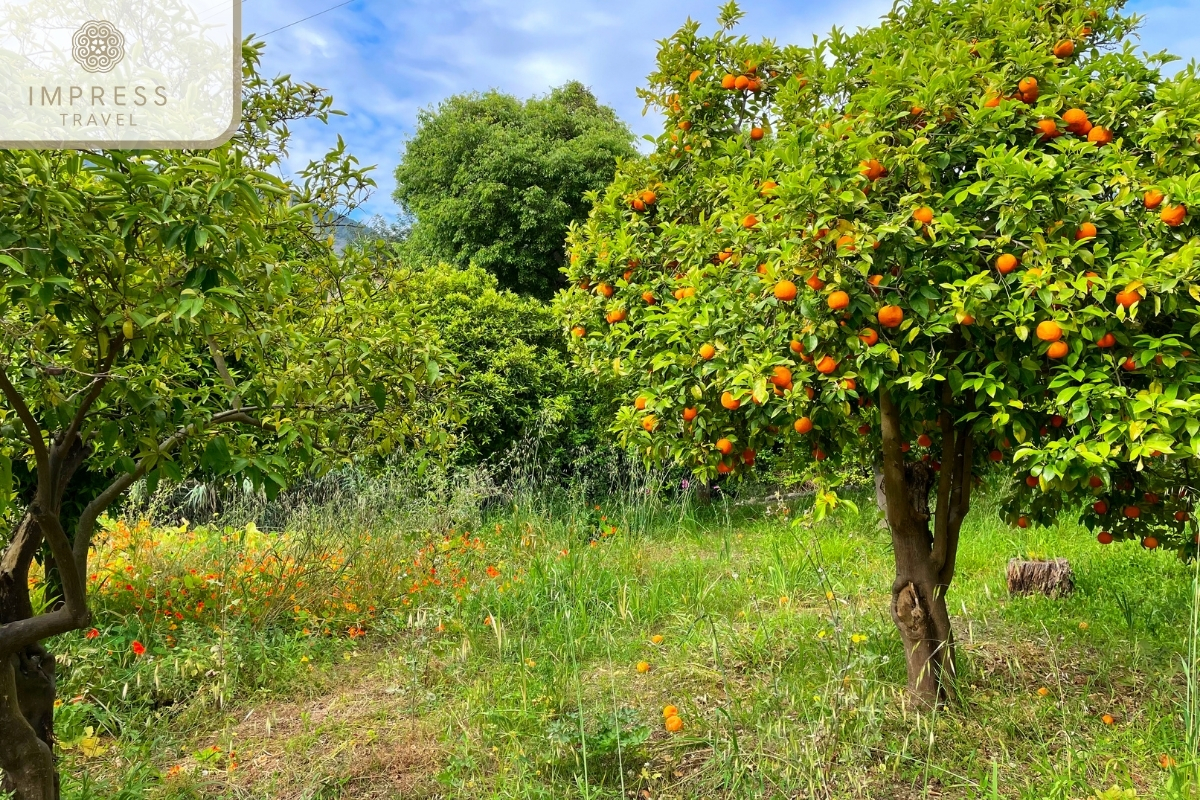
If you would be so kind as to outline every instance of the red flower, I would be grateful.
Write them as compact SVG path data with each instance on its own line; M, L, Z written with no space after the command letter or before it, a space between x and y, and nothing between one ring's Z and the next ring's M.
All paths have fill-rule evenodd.
M144 655L146 652L146 647L139 641L135 641L132 643L131 648L134 654L139 657Z
M492 578L496 578L500 575L500 571L493 565L489 565L486 570L488 577Z
M88 640L93 640L99 637L100 633L96 628L92 628L85 633L85 638Z

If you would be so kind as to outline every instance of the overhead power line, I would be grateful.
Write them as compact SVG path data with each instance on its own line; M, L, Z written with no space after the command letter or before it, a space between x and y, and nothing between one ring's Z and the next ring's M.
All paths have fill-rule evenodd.
M265 38L273 34L277 34L282 30L286 30L294 25L307 22L311 19L315 19L334 10L341 7L350 5L355 0L346 0L346 2L341 2L335 6L331 6L323 11L319 11L313 14L309 14L303 19L298 19L293 23L289 23L273 30L266 31L265 34L259 35L259 38Z

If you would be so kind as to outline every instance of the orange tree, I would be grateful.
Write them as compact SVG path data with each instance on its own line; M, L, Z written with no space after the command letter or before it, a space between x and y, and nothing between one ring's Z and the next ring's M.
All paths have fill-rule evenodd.
M87 585L96 521L141 480L151 492L160 479L176 481L196 471L251 482L272 496L299 475L324 471L354 455L433 446L445 431L441 376L449 365L421 310L398 292L406 280L398 266L363 248L335 255L328 227L361 199L371 180L341 145L287 181L273 175L286 152L291 119L328 119L331 100L315 86L257 74L261 44L244 48L244 126L231 143L208 151L0 151L0 794L23 800L49 800L59 795L54 757L55 659L42 642L92 624ZM57 580L60 600L43 609L30 597L30 565L39 556Z
M692 22L664 41L644 99L665 113L666 127L649 159L625 164L569 239L571 288L560 297L578 362L598 375L630 377L639 388L616 418L616 428L649 459L687 464L702 478L744 474L764 447L802 454L820 472L849 459L869 458L881 473L896 563L890 611L905 646L910 692L926 704L944 697L954 663L947 601L961 528L979 475L992 464L1012 481L1004 512L1015 526L1047 523L1060 512L1078 513L1104 544L1118 537L1185 548L1197 445L1200 371L1193 353L1200 282L1191 206L1199 207L1200 84L1191 65L1169 80L1160 71L1168 56L1141 58L1124 41L1135 25L1112 0L913 0L856 35L834 34L810 48L748 42L731 32L741 12L732 3L722 10L719 32L706 38Z

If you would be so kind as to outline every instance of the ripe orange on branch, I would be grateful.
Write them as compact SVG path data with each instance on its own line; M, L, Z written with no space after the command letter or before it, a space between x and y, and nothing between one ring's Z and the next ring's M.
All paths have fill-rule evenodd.
M791 280L784 280L775 284L773 291L775 298L783 302L789 302L795 299L798 291L796 286Z
M839 290L830 294L827 300L828 307L833 310L841 310L849 306L850 300L849 295L844 291Z
M903 322L904 314L903 309L895 305L888 305L881 308L877 314L880 325L887 328L896 328Z

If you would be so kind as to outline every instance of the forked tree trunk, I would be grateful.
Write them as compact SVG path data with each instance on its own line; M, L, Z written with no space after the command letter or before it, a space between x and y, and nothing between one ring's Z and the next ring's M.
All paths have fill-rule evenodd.
M969 508L971 472L971 432L969 426L956 426L955 419L960 416L947 389L939 419L943 441L941 468L939 473L928 463L916 461L906 463L902 447L901 412L886 389L880 395L881 428L883 440L882 493L895 556L895 577L892 588L890 610L904 647L909 697L920 706L934 707L951 696L955 671L954 642L945 595L952 580L961 523ZM935 511L931 521L929 495L935 484L937 489Z

